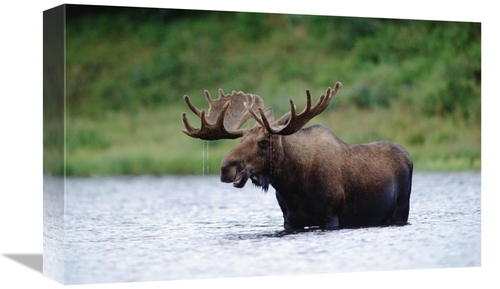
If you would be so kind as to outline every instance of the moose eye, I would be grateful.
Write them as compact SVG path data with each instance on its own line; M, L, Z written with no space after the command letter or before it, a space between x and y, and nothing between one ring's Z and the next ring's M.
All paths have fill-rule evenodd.
M260 149L264 149L268 148L269 144L269 140L265 139L260 141L259 142L258 144Z

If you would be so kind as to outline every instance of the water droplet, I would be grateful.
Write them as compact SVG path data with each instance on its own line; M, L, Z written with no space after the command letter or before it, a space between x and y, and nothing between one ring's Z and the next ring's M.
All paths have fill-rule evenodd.
M207 174L211 173L209 171L209 141L206 141L206 158L207 162L206 167Z

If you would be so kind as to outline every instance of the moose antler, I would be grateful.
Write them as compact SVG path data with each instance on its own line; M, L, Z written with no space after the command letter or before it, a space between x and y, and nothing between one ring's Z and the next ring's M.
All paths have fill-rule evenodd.
M323 112L328 106L335 95L342 86L341 82L337 82L335 85L333 91L330 87L326 90L326 94L322 95L314 106L311 108L311 95L309 90L306 91L307 97L307 104L303 111L297 116L294 103L292 99L290 99L291 110L280 119L272 123L270 123L263 110L259 108L260 118L251 107L247 108L256 120L271 133L282 135L289 135L294 133L301 129L304 125L317 115ZM282 120L287 118L287 122L283 125L280 120Z
M183 97L188 106L201 120L201 125L200 129L196 129L189 124L186 113L182 113L183 122L185 127L182 131L189 136L205 140L230 139L235 139L243 136L244 130L239 130L242 125L253 116L243 103L245 103L253 109L257 109L262 110L263 102L261 98L257 95L233 91L232 94L224 95L223 89L219 89L219 99L213 100L207 90L203 91L210 106L206 116L204 110L200 110L192 103L187 95Z

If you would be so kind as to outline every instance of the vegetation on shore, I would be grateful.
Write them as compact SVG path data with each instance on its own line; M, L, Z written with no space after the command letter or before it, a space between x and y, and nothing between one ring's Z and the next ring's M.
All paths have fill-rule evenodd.
M68 14L66 33L66 175L119 174L182 174L217 173L221 158L239 141L224 140L208 142L190 138L182 133L181 113L186 111L193 126L200 124L181 99L187 93L199 108L208 108L202 92L207 88L215 97L219 88L227 92L234 90L257 94L280 115L289 109L288 99L293 98L300 110L305 103L305 91L309 88L315 100L338 80L344 84L328 110L310 122L326 125L346 142L355 143L388 140L400 143L408 149L415 162L415 170L477 170L481 168L481 27L479 23L358 18L154 9L122 9L96 13ZM62 169L51 163L49 156L44 164L45 171L60 173ZM50 153L50 143L44 142L45 152Z

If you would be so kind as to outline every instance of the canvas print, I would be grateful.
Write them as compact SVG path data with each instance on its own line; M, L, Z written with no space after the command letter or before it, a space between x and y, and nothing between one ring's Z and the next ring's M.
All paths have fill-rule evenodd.
M268 13L75 5L63 5L44 11L44 68L43 75L44 143L44 205L43 274L63 284L84 284L289 275L469 267L481 267L481 23L428 20L392 19Z

